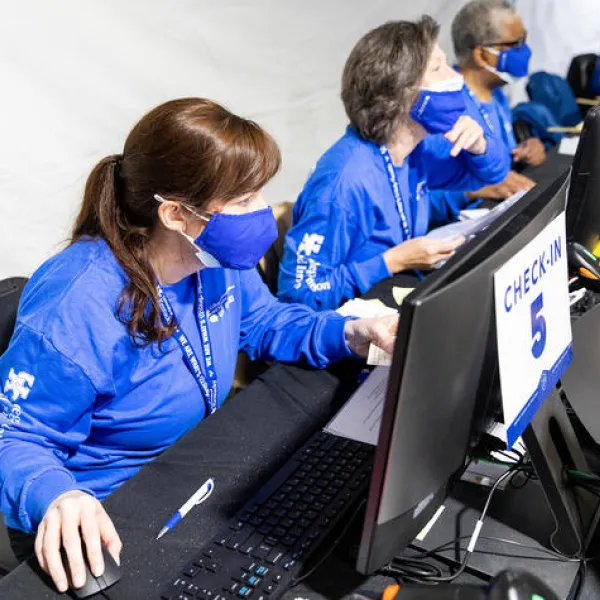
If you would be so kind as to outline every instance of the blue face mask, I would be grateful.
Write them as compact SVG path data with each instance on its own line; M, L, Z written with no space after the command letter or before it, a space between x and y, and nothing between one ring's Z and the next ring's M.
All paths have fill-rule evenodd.
M526 44L500 51L493 48L486 47L486 50L498 56L498 60L496 69L487 64L488 70L498 75L504 80L510 83L513 80L510 78L521 78L527 76L529 68L529 64L532 54L531 48ZM508 79L499 74L502 73L512 76Z
M199 236L195 239L183 232L180 233L196 248L196 257L207 267L215 268L220 267L239 270L251 269L255 267L278 236L277 224L271 207L243 214L214 213L209 219L188 208L197 217L207 221L207 225ZM154 198L160 202L165 202L164 198L155 193Z
M464 80L461 75L450 80L436 84L420 90L419 94L410 112L410 117L422 126L430 134L446 133L452 129L458 120L466 111L466 105L463 92Z
M237 214L216 213L211 217L202 233L192 242L204 252L196 254L207 267L221 267L240 270L251 269L255 267L276 239L278 235L277 224L271 207L249 213Z

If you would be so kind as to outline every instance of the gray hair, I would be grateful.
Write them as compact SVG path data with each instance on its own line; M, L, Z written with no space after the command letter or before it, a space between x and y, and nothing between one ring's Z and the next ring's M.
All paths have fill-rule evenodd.
M468 61L474 48L479 45L499 41L502 34L501 27L508 18L516 14L514 7L504 0L470 0L458 13L452 22L452 37L457 63L462 64Z
M346 62L342 78L342 100L350 122L364 139L380 144L389 142L399 124L407 119L410 107L415 98L437 38L439 26L433 18L426 15L416 22L400 21L389 22L367 33L355 46Z

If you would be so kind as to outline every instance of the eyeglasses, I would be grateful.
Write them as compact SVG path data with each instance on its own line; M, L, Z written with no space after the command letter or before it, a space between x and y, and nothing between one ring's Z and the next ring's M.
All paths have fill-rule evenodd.
M487 43L477 44L477 46L498 47L502 46L507 47L520 47L525 45L527 40L527 35L525 34L524 36L516 40L499 42Z

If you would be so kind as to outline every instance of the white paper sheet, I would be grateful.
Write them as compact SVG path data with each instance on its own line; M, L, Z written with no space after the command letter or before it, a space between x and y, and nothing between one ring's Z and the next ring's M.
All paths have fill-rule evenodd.
M575 136L573 137L563 137L559 145L558 153L564 155L569 155L574 156L579 142L579 136Z
M366 380L340 410L324 429L324 431L340 436L377 446L380 425L385 399L390 368L385 366L379 366L374 369Z

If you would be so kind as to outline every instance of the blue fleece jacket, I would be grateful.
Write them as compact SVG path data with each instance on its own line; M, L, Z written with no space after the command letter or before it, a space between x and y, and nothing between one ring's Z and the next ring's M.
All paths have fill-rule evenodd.
M105 241L88 239L78 242L43 264L29 281L21 299L15 331L8 349L0 358L0 462L0 508L9 527L34 532L51 501L66 490L84 489L102 500L205 417L205 405L199 387L185 363L177 340L169 338L160 352L155 344L141 348L133 344L123 323L116 316L117 301L127 278ZM218 381L218 405L224 401L231 385L239 348L255 358L290 361L305 360L317 368L351 354L344 340L344 319L334 313L316 314L305 306L280 304L269 292L255 270L242 271L209 268L200 272ZM200 337L195 315L196 274L164 290L197 355L202 357Z
M345 301L367 291L377 282L390 276L382 255L384 251L405 241L397 207L383 159L377 146L361 138L350 126L344 135L321 157L294 206L292 227L286 236L283 258L280 265L278 293L280 299L287 302L301 302L318 310L337 308ZM429 229L429 188L477 189L485 185L500 182L506 177L509 166L503 147L495 138L489 138L487 152L479 157L462 151L456 159L450 156L451 144L442 136L427 136L415 149L401 167L395 168L405 212L409 222L411 238L422 235Z
M501 88L497 88L492 94L492 101L488 103L482 102L464 86L463 91L467 108L467 114L480 124L483 129L488 140L494 137L503 145L504 159L510 164L512 151L517 145L512 126L512 113L507 96ZM431 210L431 224L440 225L456 219L460 211L468 207L475 208L481 201L470 201L464 192L472 190L466 188L461 190L440 189L433 191L430 196ZM489 120L483 117L485 113L489 116Z

